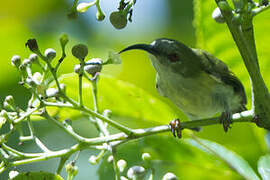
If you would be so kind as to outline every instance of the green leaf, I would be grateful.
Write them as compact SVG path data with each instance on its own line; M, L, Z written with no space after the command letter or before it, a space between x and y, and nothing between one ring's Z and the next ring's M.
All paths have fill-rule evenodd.
M266 156L261 157L258 162L258 170L260 174L261 175L263 180L269 180L270 178L270 155L266 155Z
M135 119L146 120L152 122L159 123L167 123L174 118L178 117L177 116L176 112L168 105L161 100L148 93L142 89L131 84L127 82L122 81L109 76L101 75L101 76L98 82L98 101L99 107L101 114L105 109L109 109L112 111L113 115ZM60 78L60 82L66 85L67 95L75 100L79 99L78 98L78 75L73 73L71 74L64 75ZM92 87L91 82L84 78L83 83L83 101L84 105L92 109L93 109ZM69 109L61 108L61 110L58 108L50 108L50 111L56 113L60 116L60 119L70 118L75 117L81 115L78 111L72 111Z
M260 179L253 170L248 163L248 162L234 152L228 149L221 145L211 141L202 139L200 138L195 138L193 139L186 139L187 142L192 145L207 153L211 154L221 159L227 164L235 171L244 178L246 179L253 180L258 180Z
M27 172L21 173L13 178L11 179L14 180L36 180L40 179L45 180L62 180L64 179L60 176L52 173L47 172L43 172L41 171L39 172Z

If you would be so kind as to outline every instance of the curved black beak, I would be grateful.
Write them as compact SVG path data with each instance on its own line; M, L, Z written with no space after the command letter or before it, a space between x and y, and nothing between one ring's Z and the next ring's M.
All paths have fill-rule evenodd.
M149 53L154 54L152 55L157 55L158 53L154 46L150 44L151 45L145 44L134 44L136 45L132 45L120 51L119 54L120 54L126 51L131 50L138 49L146 51Z

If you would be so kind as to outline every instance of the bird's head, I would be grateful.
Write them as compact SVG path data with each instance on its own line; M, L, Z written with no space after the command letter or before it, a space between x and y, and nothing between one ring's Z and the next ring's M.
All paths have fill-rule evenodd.
M156 70L159 71L161 66L164 67L160 69L163 69L170 70L174 72L181 73L187 73L199 65L199 60L197 56L192 50L192 49L181 43L175 40L165 38L161 38L154 41L150 44L138 44L132 45L126 48L119 52L120 53L131 50L138 49L146 51L155 57L151 59L153 64Z

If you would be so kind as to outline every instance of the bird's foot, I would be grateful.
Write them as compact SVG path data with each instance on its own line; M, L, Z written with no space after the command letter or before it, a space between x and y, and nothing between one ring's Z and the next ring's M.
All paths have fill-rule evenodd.
M220 123L224 124L223 125L224 131L227 132L229 128L231 128L232 120L231 122L232 118L231 113L227 111L226 111L222 113L220 117Z
M183 127L182 129L180 121L179 119L175 119L173 120L169 123L171 130L171 131L175 138L177 136L179 138L183 137L182 136L182 131Z

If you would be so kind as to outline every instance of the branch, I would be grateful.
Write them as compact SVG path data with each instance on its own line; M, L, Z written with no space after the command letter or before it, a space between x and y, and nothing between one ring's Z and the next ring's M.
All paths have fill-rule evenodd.
M240 14L242 21L239 23L233 20L234 16L230 7L226 0L215 0L217 4L220 9L222 14L226 21L228 27L231 33L240 53L242 57L249 74L252 82L253 100L253 107L255 114L257 118L256 124L261 127L263 127L266 129L270 129L270 96L267 88L260 72L256 50L256 47L254 37L252 20L253 16L251 11L247 10L243 10Z

